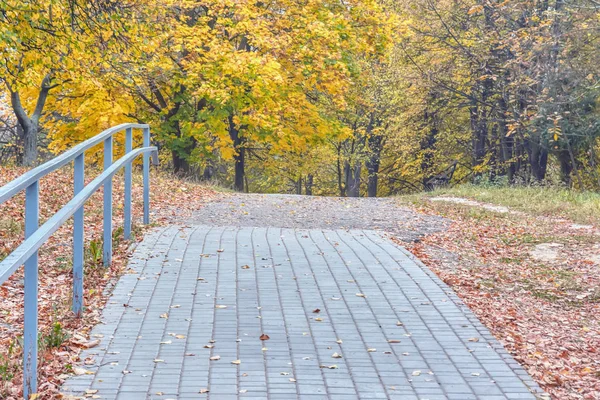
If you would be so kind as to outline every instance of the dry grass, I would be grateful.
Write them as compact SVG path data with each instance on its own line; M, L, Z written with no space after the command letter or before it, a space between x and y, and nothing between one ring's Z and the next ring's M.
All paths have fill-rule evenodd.
M401 196L401 201L417 203L429 197L444 196L451 196L465 198L487 203L504 206L531 214L559 218L566 218L580 224L600 224L600 194L593 192L580 192L563 188L555 187L517 186L513 187L485 185L475 185L468 184L450 188L439 189L428 193L423 193L407 196Z

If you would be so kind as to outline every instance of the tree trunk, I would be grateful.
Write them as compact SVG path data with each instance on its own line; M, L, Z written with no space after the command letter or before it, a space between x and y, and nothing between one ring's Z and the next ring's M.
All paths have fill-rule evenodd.
M558 158L560 163L561 175L561 180L565 186L570 187L572 182L571 177L572 169L571 161L568 152L563 150L558 153Z
M37 145L38 139L38 126L33 124L27 124L23 129L23 136L22 140L23 146L23 153L22 164L25 166L33 166L37 160L38 154L38 149Z
M548 151L539 144L530 142L529 149L529 158L531 169L532 174L534 179L538 182L542 182L545 178L547 167Z
M193 137L183 139L179 121L175 120L171 126L170 121L167 121L167 125L171 127L174 131L176 136L183 145L178 145L171 151L174 173L185 176L190 176L194 174L193 168L189 161L189 158L196 146L197 142Z
M341 144L339 144L337 148L337 162L336 166L337 174L338 189L340 194L340 197L345 197L346 193L346 187L342 184L343 174L341 164Z
M236 127L233 121L233 115L228 116L229 126L229 135L233 143L235 151L234 160L235 165L234 168L234 189L240 192L244 192L244 188L245 160L245 149L243 146L244 138L240 136L240 129Z
M234 157L235 165L235 169L234 186L235 190L240 192L244 192L244 184L245 162L245 149L242 147L238 147L236 153Z
M346 195L349 197L359 197L360 193L360 182L361 164L359 163L353 166L348 162L346 162L344 170L345 170L345 179L346 183L345 187L346 189Z
M305 194L308 195L312 195L313 193L312 189L313 189L314 180L314 176L311 174L309 174L305 182Z
M368 185L367 189L369 197L377 197L379 176L378 176L381 160L381 152L383 148L383 136L370 134L368 138L369 156L365 163L368 173Z
M420 148L423 155L421 165L422 179L422 183L426 191L430 191L434 189L433 185L431 183L431 179L435 176L435 171L433 170L434 164L434 154L435 144L437 140L438 130L437 126L432 119L435 117L426 112L425 117L429 124L431 124L425 137L420 144Z
M19 91L13 91L9 83L5 81L7 87L10 93L12 109L22 130L21 131L23 135L21 139L23 146L23 151L22 164L25 166L31 166L35 164L38 156L38 150L37 146L39 129L39 122L45 106L49 91L55 86L50 85L52 77L48 74L43 78L33 114L29 117L21 102Z
M205 181L210 181L213 179L215 171L215 169L211 161L209 161L209 164L205 166L202 179Z

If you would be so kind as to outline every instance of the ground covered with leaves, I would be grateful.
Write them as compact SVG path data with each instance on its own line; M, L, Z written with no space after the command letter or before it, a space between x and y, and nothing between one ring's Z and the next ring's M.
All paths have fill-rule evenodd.
M133 186L134 238L130 241L123 240L123 180L121 174L114 178L114 205L113 224L114 252L112 265L108 268L102 267L102 189L89 199L85 207L85 272L84 285L85 311L82 319L77 319L71 311L72 281L72 221L70 220L57 231L40 250L39 267L39 339L40 355L38 372L39 376L39 398L48 399L59 398L58 389L67 373L74 372L72 367L81 349L95 346L97 342L87 334L100 320L100 315L108 294L120 275L126 272L127 259L134 244L141 239L145 228L141 223L142 207L142 192L141 175L135 172ZM0 287L0 399L21 399L22 389L23 276L22 267L6 282ZM178 217L190 215L215 195L211 189L200 185L182 181L153 170L151 176L151 225L169 223L177 212ZM72 196L73 190L72 178L73 172L67 168L53 173L40 181L40 224L58 211ZM0 261L23 241L24 208L24 196L21 194L0 206ZM0 187L26 171L22 168L0 167ZM86 178L86 183L95 177L98 172L90 169Z
M547 209L527 213L528 198L522 198L520 210L489 204L459 201L456 197L435 198L419 195L404 200L423 213L443 216L453 221L447 230L434 233L416 242L401 242L451 286L482 321L546 391L555 399L600 399L600 233L597 222L590 218L592 225L577 224L568 218L568 212L553 216L546 213Z

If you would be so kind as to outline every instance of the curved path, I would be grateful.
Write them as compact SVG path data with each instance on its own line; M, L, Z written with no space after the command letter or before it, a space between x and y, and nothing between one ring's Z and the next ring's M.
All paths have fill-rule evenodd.
M130 263L132 273L122 277L103 313L104 322L91 333L101 344L82 353L82 370L65 383L63 392L87 398L138 400L155 399L270 399L274 400L427 399L535 399L540 389L446 285L410 255L374 230L335 230L264 227L224 227L190 224L154 229L136 249Z

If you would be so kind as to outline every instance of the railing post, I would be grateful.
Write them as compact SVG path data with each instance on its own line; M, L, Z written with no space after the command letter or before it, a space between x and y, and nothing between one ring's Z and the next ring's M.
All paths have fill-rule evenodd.
M143 156L143 224L149 224L149 211L150 199L149 192L150 182L149 178L150 158L150 153L144 153ZM150 147L150 128L143 128L143 147Z
M24 352L23 378L24 386L24 398L29 400L29 396L37 392L37 358L38 336L38 253L37 251L25 262L24 287L24 340L23 338ZM25 213L25 237L26 239L35 233L38 228L39 218L39 181L37 181L26 188Z
M131 216L132 196L132 163L128 163L125 167L125 182L124 195L124 239L129 240L131 236L132 222ZM125 135L125 155L132 151L132 128L127 128Z
M110 266L112 258L112 177L104 185L104 197L103 234L103 262L105 267ZM112 135L104 140L104 170L106 170L112 165L113 159L112 143L113 144Z
M83 308L83 296L84 252L84 206L80 206L82 207L74 213L73 242L73 303L72 307L73 311L77 317L81 317ZM74 195L77 195L84 187L84 153L82 153L74 159Z

